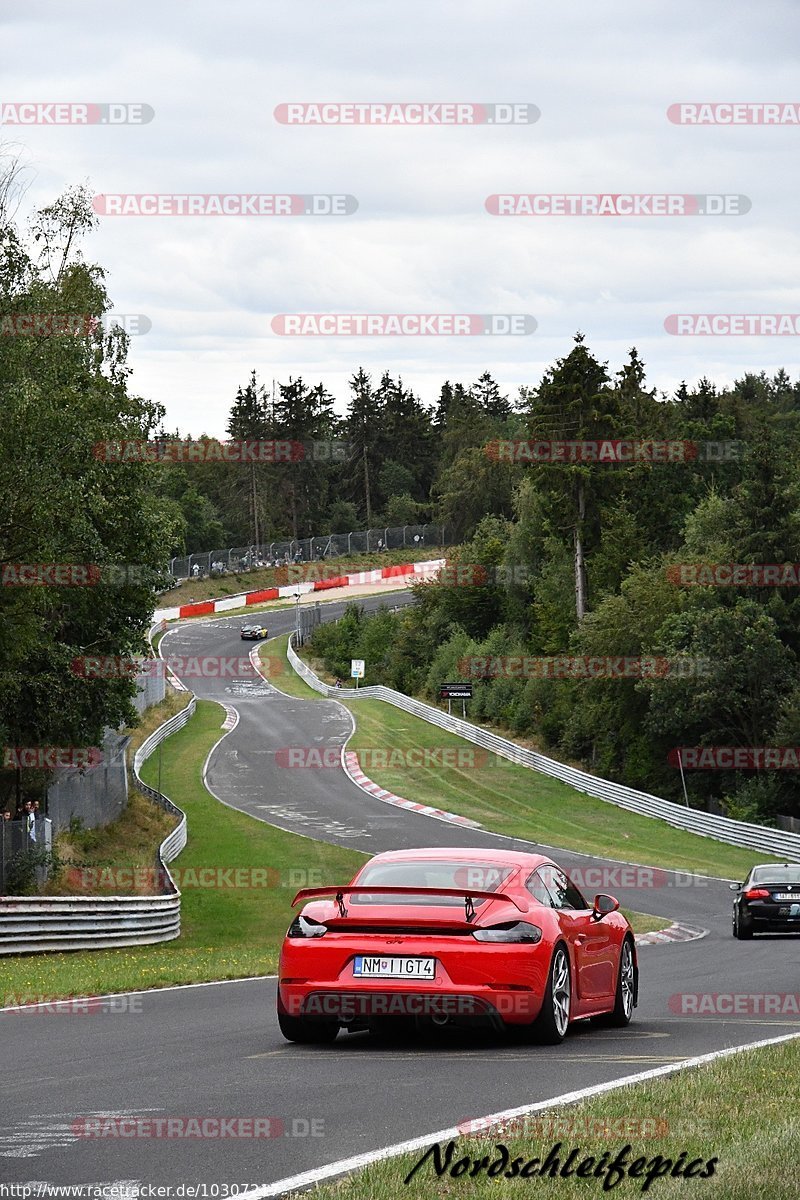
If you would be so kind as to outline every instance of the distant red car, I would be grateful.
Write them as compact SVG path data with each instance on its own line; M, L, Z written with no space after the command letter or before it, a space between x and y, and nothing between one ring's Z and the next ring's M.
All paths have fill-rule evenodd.
M398 1020L425 1026L489 1021L498 1027L527 1027L540 1042L560 1043L573 1020L599 1016L620 1027L629 1024L638 998L638 963L633 933L615 898L600 894L590 905L557 864L542 855L501 850L432 848L383 853L369 860L348 885L302 889L292 903L310 900L292 922L281 950L277 1006L280 1029L287 1040L304 1043L333 1041L341 1027L353 1031Z

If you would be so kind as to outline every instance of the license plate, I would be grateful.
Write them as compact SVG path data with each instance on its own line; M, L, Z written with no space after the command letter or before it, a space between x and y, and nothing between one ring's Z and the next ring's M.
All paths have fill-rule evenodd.
M800 893L774 893L774 899L780 901L792 901L796 903L800 903Z
M419 979L435 979L436 960L432 958L381 956L368 956L364 955L355 957L353 974L358 977L408 978Z

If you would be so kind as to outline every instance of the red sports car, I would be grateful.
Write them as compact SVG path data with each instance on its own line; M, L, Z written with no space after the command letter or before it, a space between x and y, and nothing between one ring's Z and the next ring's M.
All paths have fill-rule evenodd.
M304 1043L333 1041L341 1027L353 1031L405 1019L423 1027L488 1020L498 1027L527 1027L540 1042L560 1043L573 1020L600 1016L618 1026L628 1025L638 998L638 964L633 934L614 897L598 894L590 905L557 864L542 855L502 850L432 848L382 853L365 864L349 885L302 889L292 902L309 901L291 923L281 951L277 1005L280 1029L287 1040Z

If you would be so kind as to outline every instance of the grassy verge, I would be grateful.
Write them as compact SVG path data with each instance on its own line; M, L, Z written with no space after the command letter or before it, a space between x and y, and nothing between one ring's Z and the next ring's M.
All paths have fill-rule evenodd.
M662 821L629 812L579 792L554 779L473 747L462 739L379 700L361 700L348 703L357 718L357 730L348 748L361 752L363 770L371 779L393 792L470 817L493 831L595 855L742 880L753 863L768 860L768 856L734 847L673 828ZM421 749L433 752L462 750L465 765L411 766L407 752ZM384 768L379 754L390 755Z
M158 893L161 889L156 865L158 847L175 826L175 818L165 812L139 792L131 788L128 804L119 819L104 827L85 829L77 825L56 835L55 848L62 866L57 875L51 878L42 890L47 895L79 895L94 894L117 895Z
M273 685L282 692L300 699L317 700L323 699L322 695L310 687L293 669L287 660L287 652L289 636L288 632L260 644L259 653L265 673Z
M287 583L285 568L265 568L257 570L226 575L216 578L189 579L161 595L158 601L158 608L165 608L197 601L236 595L240 592L272 587ZM347 555L340 558L327 559L319 563L299 564L309 569L320 569L331 575L444 557L448 551L433 545L423 547L405 548L389 551Z
M298 886L351 877L366 855L284 832L219 804L202 786L202 766L211 747L219 740L224 713L217 704L201 701L187 726L164 742L161 789L188 814L189 843L175 864L186 883L182 885L182 934L179 940L162 945L93 952L58 953L2 959L3 989L6 994L50 997L101 993L272 973L276 969L278 949L290 917L290 902ZM154 755L142 771L146 782L156 784L158 760ZM209 879L199 874L202 868L212 871L213 886L191 886L189 879Z
M97 892L103 894L152 894L160 890L156 867L158 847L174 826L174 819L136 790L132 772L133 755L151 733L168 719L186 707L191 697L189 692L178 692L168 685L164 701L148 709L141 715L139 724L128 732L131 738L127 751L129 774L129 801L121 815L109 825L85 830L78 821L55 836L55 849L63 868L41 889L47 895L76 895Z
M125 731L131 736L127 751L129 769L132 769L133 759L135 753L151 734L167 720L181 711L190 703L191 695L190 691L179 691L167 684L164 701L145 710L140 716L139 723L134 727Z
M591 1155L587 1173L610 1161L627 1144L629 1164L640 1158L639 1177L624 1177L613 1188L614 1197L641 1197L648 1174L661 1169L653 1160L670 1160L667 1177L656 1178L647 1193L668 1200L685 1194L686 1179L671 1176L672 1169L701 1161L692 1169L703 1173L709 1160L716 1159L711 1177L698 1177L697 1195L714 1200L753 1200L753 1196L767 1196L772 1200L798 1200L798 1180L794 1148L800 1135L797 1111L800 1100L800 1041L746 1052L662 1079L614 1091L574 1106L519 1118L475 1136L460 1136L455 1142L450 1166L467 1155L472 1162L454 1177L447 1169L438 1179L430 1156L406 1185L404 1181L428 1148L373 1165L339 1182L314 1188L314 1200L388 1200L400 1194L407 1200L428 1200L432 1195L477 1200L528 1195L526 1185L541 1183L543 1194L565 1200L604 1195L605 1172L586 1178L532 1175L560 1142L559 1174L573 1148L572 1172ZM502 1160L501 1144L507 1148L509 1164L520 1157L519 1170L534 1157L530 1178L487 1178L485 1171L470 1178L472 1166L488 1155L485 1167ZM443 1157L448 1143L441 1143Z

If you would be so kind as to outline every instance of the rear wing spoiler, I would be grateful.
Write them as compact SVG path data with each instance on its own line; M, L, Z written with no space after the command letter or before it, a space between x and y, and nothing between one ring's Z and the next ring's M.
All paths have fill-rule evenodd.
M469 922L474 915L474 900L500 900L510 903L522 913L528 912L529 908L518 899L506 893L468 888L442 888L422 886L395 886L389 885L357 886L333 886L328 887L300 889L292 901L292 908L301 901L333 896L338 906L341 916L347 916L344 900L344 895L431 895L462 898L465 904L466 918Z

